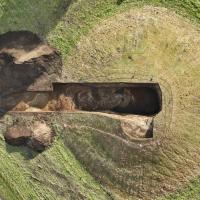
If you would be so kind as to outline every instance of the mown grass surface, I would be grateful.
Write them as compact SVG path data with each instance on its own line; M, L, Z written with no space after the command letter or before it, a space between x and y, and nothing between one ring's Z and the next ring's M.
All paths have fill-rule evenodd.
M193 181L184 189L185 190L180 191L175 194L171 195L167 198L163 199L166 200L189 200L187 199L194 200L199 200L200 198L200 179L198 179Z
M97 80L96 76L100 75L99 81L108 77L108 75L115 80L120 77L125 80L127 72L133 75L133 71L139 71L136 73L147 74L147 78L152 76L157 78L161 75L168 80L174 89L176 105L178 105L174 111L176 120L173 125L179 127L170 135L169 139L162 149L158 152L159 160L154 164L155 176L162 181L170 177L183 177L178 180L170 180L168 183L178 184L181 179L187 182L184 177L186 172L188 179L195 177L199 169L196 165L199 160L199 136L196 131L199 130L199 92L198 49L193 47L197 44L191 39L195 45L184 53L184 44L180 47L177 41L177 35L170 32L165 32L165 39L160 30L148 28L146 37L143 37L136 49L132 49L129 45L125 47L124 53L116 62L115 58L109 65L105 64L102 68L94 68L90 70L81 67L78 62L74 65L71 55L76 55L76 45L80 41L84 44L83 36L86 36L91 29L93 27L101 21L135 7L141 7L145 5L161 6L169 8L186 17L192 19L194 24L200 23L200 4L198 0L145 0L141 1L131 0L118 1L114 0L91 0L75 1L53 0L32 1L26 0L0 0L0 33L12 30L29 30L37 33L48 40L51 44L59 49L63 56L65 66L72 78L77 81L80 77L84 80ZM76 159L69 149L69 143L66 147L61 136L54 144L53 147L40 155L35 155L35 153L25 148L21 148L6 146L2 138L0 141L0 194L8 200L47 199L105 199L114 198L118 199L120 197L110 197L108 193L102 188L82 166ZM181 192L169 197L170 200L189 199L199 200L199 181L197 180ZM108 44L105 48L93 34L92 36L104 51L106 55L109 51L109 46ZM93 150L102 155L102 146L92 147ZM97 61L102 60L101 52L96 54ZM90 145L91 140L83 139L82 143ZM106 130L112 133L112 128L118 125L114 124ZM97 127L104 130L106 123ZM127 34L122 32L123 43ZM186 53L190 53L193 56L184 58ZM91 62L90 67L95 66L95 63ZM87 125L87 120L80 123ZM106 43L109 44L110 40L107 37ZM80 58L84 60L84 56L88 54L86 53ZM185 167L193 169L185 171ZM75 119L74 123L77 124L79 120ZM131 40L128 35L127 43ZM137 77L142 80L142 75ZM138 69L141 65L144 67ZM161 65L166 68L160 68ZM88 130L85 133L90 134ZM116 72L119 74L115 77ZM180 127L184 127L182 131ZM77 131L82 133L85 131ZM196 60L194 55L197 55Z
M1 152L0 161L0 193L3 198L14 200L41 199L39 200L46 199L52 200L59 199L95 199L97 195L99 199L108 199L107 194L88 173L75 158L74 156L65 146L56 123L54 123L54 127L57 134L57 137L52 147L42 154L38 154L25 147L15 147L5 144L5 140L1 139L0 144L0 154ZM1 128L1 135L3 130Z

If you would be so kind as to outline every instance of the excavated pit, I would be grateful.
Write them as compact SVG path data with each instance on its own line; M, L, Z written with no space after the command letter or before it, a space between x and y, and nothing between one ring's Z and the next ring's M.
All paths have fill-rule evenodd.
M108 114L113 117L118 117L122 122L122 128L126 136L130 139L136 137L152 137L153 127L153 117L161 111L162 107L162 93L158 83L74 83L61 83L60 80L62 72L62 62L61 57L58 51L51 47L34 33L27 31L15 31L0 35L0 117L9 111L28 112L53 112L58 111L73 112L78 111L97 112L103 114ZM18 134L17 139L24 139L24 132L17 130L15 136ZM135 116L129 124L123 116L130 115ZM12 133L8 135L13 137Z
M9 109L13 111L70 111L86 111L113 112L118 113L139 115L146 116L152 116L157 114L161 111L162 107L162 96L159 84L155 83L53 83L53 91L41 92L40 91L16 93L10 96L5 99L1 99L0 103L0 107L5 109L5 110Z
M29 91L20 93L16 93L4 99L0 99L0 108L11 111L24 112L53 112L57 111L72 112L78 112L82 111L93 112L120 120L124 138L131 141L137 138L153 138L154 120L154 116L160 112L162 108L162 94L158 83L53 83L53 91L48 91L44 92L40 91ZM12 142L22 138L21 137L14 138Z
M29 111L33 110L44 111L73 111L77 110L88 111L108 111L118 113L123 113L139 115L145 115L149 116L157 114L162 108L162 94L158 83L59 83L62 72L62 61L60 55L57 50L51 47L34 33L27 31L13 31L0 35L0 111Z

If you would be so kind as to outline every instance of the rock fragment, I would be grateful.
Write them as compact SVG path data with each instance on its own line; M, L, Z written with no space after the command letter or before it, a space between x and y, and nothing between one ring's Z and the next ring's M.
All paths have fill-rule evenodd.
M30 131L27 127L23 126L16 126L15 124L15 126L8 128L8 129L4 135L5 140L7 143L15 146L26 145L27 142L31 136L32 135L31 130Z
M43 151L51 145L53 141L54 135L50 127L45 124L47 123L43 122L36 121L31 127L27 127L26 125L22 125L18 124L8 128L4 135L5 140L8 144L16 146L26 146L34 150L34 151L41 152Z
M131 120L122 120L121 123L121 127L123 131L124 137L128 139L129 140L133 140L139 138L151 138L153 137L154 121L153 117L143 116L132 116Z
M45 150L48 146L50 146L53 141L53 134L50 127L46 125L46 123L36 121L38 122L35 122L32 128L32 136L26 145L33 149L38 150L36 151L41 151Z

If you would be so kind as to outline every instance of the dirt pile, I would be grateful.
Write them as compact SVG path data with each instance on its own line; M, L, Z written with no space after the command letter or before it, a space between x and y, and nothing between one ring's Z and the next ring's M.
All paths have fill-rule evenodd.
M121 120L121 126L123 133L123 138L127 139L125 140L134 141L135 139L136 138L153 138L154 120L152 117L138 116L135 116L131 117L131 120Z
M62 69L62 63L60 54L54 49L44 42L35 34L31 32L27 31L16 31L12 32L8 32L0 36L0 85L1 95L8 95L18 91L44 91L52 89L52 82L58 80L61 75Z
M15 124L15 126L8 128L8 129L4 136L5 136L5 139L7 143L17 146L26 145L27 141L28 141L32 134L30 130L27 127L23 126L16 126Z
M32 126L28 127L27 125L23 125L19 123L13 126L8 128L6 132L4 134L5 141L9 144L16 146L26 146L36 151L41 152L45 150L48 146L50 146L53 141L53 134L50 127L45 124L44 122L42 123L38 121L36 121Z

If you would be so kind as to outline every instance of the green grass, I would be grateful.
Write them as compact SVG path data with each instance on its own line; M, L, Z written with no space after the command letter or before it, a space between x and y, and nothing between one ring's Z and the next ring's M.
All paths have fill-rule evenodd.
M162 200L189 200L187 199L194 200L199 200L200 198L200 180L199 178L193 181L186 187L180 191L176 192L175 194L171 195L170 196L166 198L162 198Z
M27 149L22 147L23 148L8 146L6 151L4 147L4 143L2 140L0 146L1 144L0 171L0 194L6 199L17 200L38 199L42 200L43 199L53 200L58 199L79 199L81 196L87 199L96 199L96 195L98 195L98 199L107 199L105 192L79 163L68 149L66 149L61 140L57 140L51 149L47 150L43 155L36 155L36 157L32 157L34 153Z
M120 12L122 12L132 7L140 7L144 5L151 5L169 7L181 14L190 18L197 22L200 22L200 6L198 0L185 0L181 1L173 0L141 0L143 1L130 0L124 1L119 5L116 0L100 0L96 1L90 0L79 1L61 0L50 1L44 0L40 1L38 0L34 1L24 0L0 0L1 7L0 33L12 30L24 30L24 29L33 31L44 37L47 37L50 42L62 52L65 59L80 39L83 34L85 34L99 21Z
M83 35L86 35L91 28L92 27L101 20L114 15L118 13L122 12L132 7L141 7L148 4L149 5L169 7L181 14L187 16L195 21L200 22L200 7L198 1L194 2L190 1L181 1L181 3L178 1L172 1L150 0L137 1L135 0L125 1L124 0L122 4L118 5L115 0L100 0L94 2L90 0L88 1L84 1L79 4L74 3L71 7L67 13L63 18L57 25L54 30L52 30L48 35L49 41L61 51L65 59L67 58L71 51ZM73 21L68 23L66 27L66 21Z

